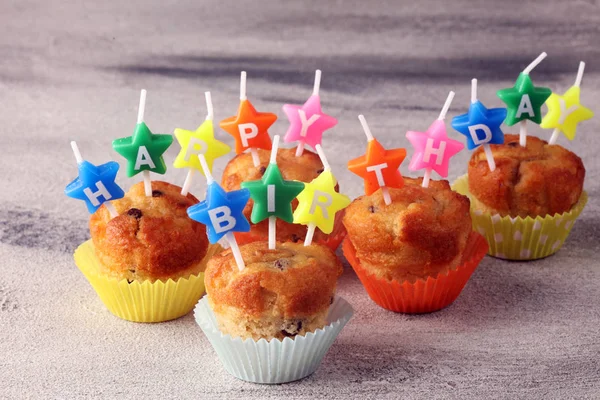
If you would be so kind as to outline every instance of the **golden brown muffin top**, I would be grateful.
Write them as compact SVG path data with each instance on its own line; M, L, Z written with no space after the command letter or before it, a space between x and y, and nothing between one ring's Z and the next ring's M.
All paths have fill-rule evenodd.
M277 243L276 250L269 250L266 242L254 242L240 247L246 267L240 272L230 249L210 259L205 274L206 291L214 304L234 307L252 315L258 316L271 310L285 317L295 318L312 315L330 305L337 281L343 270L340 262L329 248L316 244L306 247L302 244L289 243Z
M380 277L390 280L395 279L399 281L409 280L414 282L418 278L424 278L455 267L460 264L468 236L472 230L469 209L470 203L468 198L451 190L448 182L431 180L427 188L422 188L422 178L415 179L404 177L405 185L399 189L390 188L391 205L386 205L380 190L369 196L362 196L354 200L347 210L343 220L350 239L363 266Z
M152 181L153 196L148 198L145 194L144 183L140 182L131 187L124 198L112 202L120 216L111 219L108 210L104 207L99 208L90 218L90 230L97 254L106 270L116 276L131 277L135 279L164 279L175 276L180 272L201 261L207 251L208 243L205 226L190 219L187 214L187 209L199 201L192 195L182 196L180 187L162 181Z
M508 215L513 217L542 216L569 211L578 201L582 191L585 174L585 169L581 160L578 156L558 145L550 145L545 141L533 136L528 136L526 148L519 145L519 135L506 134L504 145L490 145L496 165L495 171L490 171L485 154L481 146L474 152L468 165L469 191L478 202L475 206L491 213L497 213L503 216Z

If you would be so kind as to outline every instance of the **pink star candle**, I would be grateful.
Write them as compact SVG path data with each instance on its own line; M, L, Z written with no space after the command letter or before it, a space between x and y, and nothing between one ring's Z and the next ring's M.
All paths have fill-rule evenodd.
M431 175L431 171L435 171L444 178L448 176L449 160L465 147L461 142L448 138L444 121L448 110L453 99L455 93L451 90L445 103L437 120L433 122L426 132L408 131L406 136L413 146L415 151L409 165L409 170L414 171L425 169L422 187L428 187Z
M313 93L302 106L287 104L282 107L289 120L290 125L284 138L284 142L298 142L296 154L297 157L303 154L305 143L315 149L317 144L321 144L323 132L337 124L337 119L322 112L319 93L321 76L321 71L316 69Z

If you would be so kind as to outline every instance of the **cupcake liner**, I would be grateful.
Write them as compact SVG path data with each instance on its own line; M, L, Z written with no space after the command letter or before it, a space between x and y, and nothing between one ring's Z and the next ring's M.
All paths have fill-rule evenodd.
M473 224L473 229L484 235L489 244L489 255L499 258L511 260L533 260L543 258L553 254L561 248L568 236L576 220L587 203L588 198L587 193L583 191L579 200L570 211L560 214L524 218L520 217L501 216L497 214L490 214L472 207L471 212ZM471 198L468 186L468 175L462 175L452 185L452 189Z
M152 283L148 281L134 281L130 283L125 279L120 280L99 274L100 262L96 256L92 240L88 240L79 246L74 254L75 263L80 270L88 280L108 310L116 316L126 320L137 322L162 322L178 318L190 312L198 300L204 294L204 273L192 275L188 278L180 278L175 281L170 279L165 282L158 280ZM203 261L205 263L216 253L221 250L220 246L210 245Z
M219 330L216 318L208 304L208 300L206 296L197 303L194 313L196 321L214 348L226 371L238 379L255 383L274 384L290 382L304 378L314 372L340 332L353 315L353 308L342 298L337 296L331 306L327 317L328 325L302 336L280 340L276 339L269 341L262 339L255 341L251 339L244 339L224 334Z
M469 237L463 255L463 263L453 270L423 279L419 279L414 283L382 279L368 272L361 264L354 247L349 238L345 239L342 247L345 256L357 274L371 299L381 307L396 312L414 314L434 312L444 308L454 302L461 292L472 274L486 253L488 248L485 238L476 232L472 232Z

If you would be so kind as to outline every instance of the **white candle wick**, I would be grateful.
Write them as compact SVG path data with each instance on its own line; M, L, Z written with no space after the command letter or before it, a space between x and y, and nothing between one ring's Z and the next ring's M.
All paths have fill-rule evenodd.
M315 77L313 91L313 95L318 96L319 94L321 78L321 70L317 69L315 73Z
M213 120L214 116L213 104L212 101L211 93L212 92L209 91L205 92L205 97L207 108L207 115L206 120Z
M445 103L442 109L438 118L438 120L444 120L455 95L455 93L456 92L450 91Z
M243 101L247 99L246 90L246 84L247 76L246 71L241 71L240 86L240 100Z
M75 141L72 141L70 142L72 150L75 156L77 163L80 164L83 162L83 159L79 149Z
M370 141L374 140L374 138L368 125L364 116L362 114L358 116L358 118L361 124L368 141Z
M143 123L145 110L146 97L147 91L144 89L142 89L140 95L139 105L138 109L137 124Z
M472 83L471 88L471 103L475 103L477 100L477 79L473 78L471 82Z
M523 70L523 74L527 75L542 61L546 58L547 54L546 52L543 52L533 61Z
M576 88L581 86L582 79L585 68L585 62L581 61L579 65L578 71L575 83Z

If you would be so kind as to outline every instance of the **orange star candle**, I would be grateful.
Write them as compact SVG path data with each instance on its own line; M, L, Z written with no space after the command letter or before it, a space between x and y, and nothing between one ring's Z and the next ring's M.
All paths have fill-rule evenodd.
M246 93L246 72L242 70L240 85L240 103L237 115L225 119L220 122L220 127L234 137L236 143L235 154L240 154L249 149L252 155L255 168L260 165L260 161L257 150L259 148L270 150L272 145L268 132L269 127L276 121L277 117L275 114L258 112L247 98Z
M373 136L364 116L359 114L359 119L368 140L366 154L348 162L348 169L355 174L363 178L365 189L365 194L370 195L381 188L385 203L387 205L391 204L391 200L388 188L401 188L404 184L402 176L399 170L400 165L406 157L406 149L402 148L392 149L386 150Z

